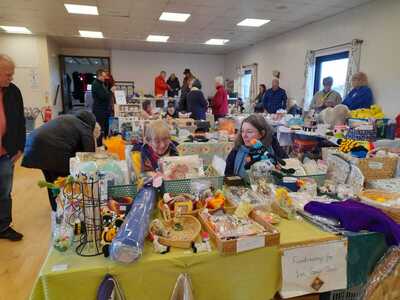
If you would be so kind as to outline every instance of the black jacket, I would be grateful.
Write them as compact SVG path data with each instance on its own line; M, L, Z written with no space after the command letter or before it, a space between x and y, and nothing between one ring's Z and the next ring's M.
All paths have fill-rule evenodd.
M236 155L238 151L235 147L234 149L232 149L227 158L226 161L225 176L235 176L238 174L234 174L234 167ZM272 139L272 141L271 145L275 155L277 159L284 159L288 157L286 153L281 147L275 135L274 135Z
M97 79L95 79L92 84L92 96L94 101L93 105L93 109L94 111L98 110L109 111L111 107L112 92L106 87L104 83Z
M190 118L192 118L195 120L206 120L206 115L208 104L207 100L206 100L202 91L200 90L194 90L192 89L187 95L186 97L187 101L187 112L191 112Z
M18 87L12 83L9 86L3 89L3 95L4 109L6 120L6 132L2 139L2 146L6 149L7 153L11 156L15 155L18 151L22 151L24 150L26 135L25 123L24 108L23 102L22 95Z
M173 97L178 96L179 92L180 88L181 90L179 79L176 77L173 81L170 77L167 81L167 83L171 88L171 90L168 90L168 97Z
M90 113L90 119L85 119L72 115L64 115L52 120L33 131L29 136L26 145L22 166L30 168L34 168L61 173L69 173L69 159L75 156L76 152L95 152L95 146L93 132L95 121L94 116Z

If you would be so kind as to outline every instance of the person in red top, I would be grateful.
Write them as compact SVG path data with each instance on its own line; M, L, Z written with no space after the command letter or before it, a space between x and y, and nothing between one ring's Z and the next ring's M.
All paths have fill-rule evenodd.
M228 114L228 95L224 87L223 83L223 79L221 76L217 76L215 80L216 84L216 93L213 98L211 104L214 117L215 121L219 121L217 120L224 117Z
M155 97L164 96L166 91L171 90L170 86L166 83L165 79L166 77L166 73L165 71L161 71L159 77L158 75L155 79Z

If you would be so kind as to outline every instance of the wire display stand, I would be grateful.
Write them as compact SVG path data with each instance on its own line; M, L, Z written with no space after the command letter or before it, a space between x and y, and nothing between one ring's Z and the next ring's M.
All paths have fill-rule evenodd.
M86 180L80 181L82 195L80 207L83 215L83 229L80 237L78 246L76 248L76 253L81 256L88 257L100 255L102 254L101 239L102 228L101 211L101 192L98 180Z

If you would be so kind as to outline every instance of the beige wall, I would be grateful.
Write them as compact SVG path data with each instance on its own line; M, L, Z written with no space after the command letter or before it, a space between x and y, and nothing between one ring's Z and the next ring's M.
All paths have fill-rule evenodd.
M362 47L361 62L361 70L366 72L369 76L376 102L382 105L387 115L392 116L400 112L400 99L398 86L400 81L400 61L398 51L400 47L399 31L400 25L400 0L379 0L370 3L282 35L264 41L254 46L231 53L225 57L225 75L229 78L235 78L235 67L241 64L245 65L258 62L258 82L271 85L271 70L281 70L281 86L287 90L289 96L301 101L304 96L304 62L307 49L317 49L347 42L355 38L363 39L364 43Z

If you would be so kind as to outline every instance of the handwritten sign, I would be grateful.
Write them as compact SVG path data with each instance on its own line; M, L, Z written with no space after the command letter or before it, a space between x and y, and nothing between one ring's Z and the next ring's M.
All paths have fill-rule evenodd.
M126 95L124 90L115 90L114 93L116 101L116 104L121 105L126 104Z
M289 298L314 293L319 293L339 289L345 289L347 286L347 265L346 261L347 253L347 243L343 240L328 242L320 244L283 250L282 261L282 275L283 281L280 293L283 298Z

